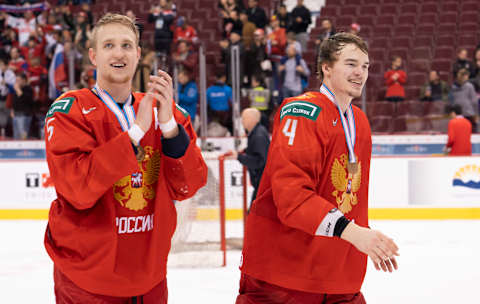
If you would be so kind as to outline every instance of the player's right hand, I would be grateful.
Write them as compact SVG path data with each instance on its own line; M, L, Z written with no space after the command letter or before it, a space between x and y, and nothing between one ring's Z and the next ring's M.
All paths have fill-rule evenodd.
M152 122L153 105L154 99L152 92L153 94L153 88L149 87L146 94L145 95L140 102L136 115L135 125L136 123L145 133L150 129Z
M372 260L377 270L380 270L392 272L394 269L398 269L398 265L395 256L399 256L398 247L393 240L379 231L359 226L352 222L347 225L347 226L343 232L341 238L351 243L360 251L368 255Z

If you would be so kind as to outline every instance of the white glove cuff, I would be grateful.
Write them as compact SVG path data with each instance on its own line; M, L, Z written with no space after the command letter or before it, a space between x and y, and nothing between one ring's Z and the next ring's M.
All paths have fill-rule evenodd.
M128 131L128 133L135 145L139 145L141 139L144 137L145 133L137 124L133 124L133 125Z
M163 134L164 133L171 131L176 127L177 127L177 123L173 115L172 117L168 122L164 123L160 123L159 126Z

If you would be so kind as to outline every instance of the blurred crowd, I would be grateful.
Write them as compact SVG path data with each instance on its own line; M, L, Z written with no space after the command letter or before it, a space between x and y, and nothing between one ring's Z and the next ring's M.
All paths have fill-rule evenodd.
M43 138L44 116L52 101L67 89L92 88L96 81L95 69L88 58L91 33L95 21L91 10L92 0L25 1L4 1L0 8L0 138ZM311 13L301 0L289 11L283 3L270 13L260 6L258 0L219 0L217 7L222 39L218 43L220 51L218 64L206 74L215 75L214 80L207 84L208 122L208 136L224 136L233 134L232 117L232 105L231 52L234 47L238 47L240 59L240 84L242 91L242 108L254 107L262 113L262 123L268 130L275 110L284 98L299 95L308 87L311 75L316 74L315 59L306 60L303 56L307 50L308 41L312 40L317 53L320 43L336 33L335 27L329 19L322 20L320 34L309 37L309 29L312 23ZM134 90L145 91L149 75L159 68L177 72L177 103L188 111L196 127L199 126L199 93L198 80L200 39L195 28L190 24L188 18L177 10L174 0L158 0L145 14L145 20L137 19L132 9L123 12L135 21L140 31L142 54L134 80ZM475 132L478 118L480 90L480 48L476 49L472 60L465 49L459 50L457 60L452 64L453 82L447 83L440 79L438 71L433 70L428 73L428 80L423 86L417 99L427 102L446 101L461 105L464 116L471 121ZM386 93L384 99L395 104L393 117L398 104L405 100L405 85L408 81L408 76L402 65L403 57L393 56L390 68L384 73ZM361 24L353 23L349 31L361 36ZM141 38L146 26L152 28L152 39Z

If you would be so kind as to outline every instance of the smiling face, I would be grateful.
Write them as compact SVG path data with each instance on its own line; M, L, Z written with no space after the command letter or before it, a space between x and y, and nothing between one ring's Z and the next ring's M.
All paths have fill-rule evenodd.
M325 63L321 65L324 75L324 80L327 86L328 86L334 91L336 95L341 95L353 98L360 97L364 86L368 77L369 58L367 54L365 53L354 44L346 44L337 54L337 60L332 64Z
M93 47L89 49L89 56L93 65L97 67L98 81L104 88L114 84L126 84L131 85L131 81L133 77L140 57L141 51L137 44L135 33L128 27L122 24L116 23L112 23L101 26L97 31Z

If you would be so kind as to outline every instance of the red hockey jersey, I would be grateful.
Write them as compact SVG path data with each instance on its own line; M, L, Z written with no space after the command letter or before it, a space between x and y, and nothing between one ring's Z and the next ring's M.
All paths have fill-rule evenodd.
M58 198L51 205L47 230L45 236L45 245L48 253L58 268L78 286L92 293L121 297L143 295L166 278L166 267L171 238L176 226L176 211L173 200L183 200L191 196L206 183L206 165L196 144L196 137L189 118L179 108L173 110L177 123L182 124L191 140L184 155L177 159L171 158L162 153L161 131L155 122L140 142L146 153L144 160L137 162L128 133L123 131L113 112L90 90L82 89L65 93L53 103L47 114L45 127L47 160ZM134 93L134 106L135 112L144 94Z
M353 106L356 128L356 143L354 149L359 165L358 173L354 175L351 187L351 193L347 193L347 174L348 150L340 117L336 105L324 95L318 92L309 92L297 97L286 99L282 104L275 118L274 129L266 166L259 188L257 198L252 205L247 221L241 269L243 273L266 282L287 288L308 292L334 294L359 292L366 270L367 256L359 251L349 243L336 237L315 236L316 231L326 214L333 208L337 208L357 224L364 227L368 227L368 186L371 151L371 131L366 115L357 107Z
M467 156L472 155L472 147L471 142L472 126L469 120L458 114L456 118L450 120L448 124L448 141L446 145L447 147L451 148L449 155L454 156Z

